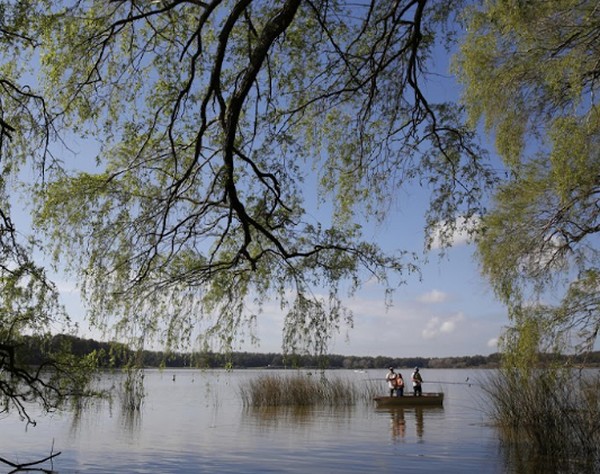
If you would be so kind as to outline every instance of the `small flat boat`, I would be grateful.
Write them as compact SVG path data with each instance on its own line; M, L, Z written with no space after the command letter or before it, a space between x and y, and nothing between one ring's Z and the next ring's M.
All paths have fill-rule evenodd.
M414 406L443 406L444 393L437 393L431 392L429 393L424 393L420 396L415 396L412 394L408 394L403 396L397 397L384 396L376 397L374 399L378 407L391 407Z

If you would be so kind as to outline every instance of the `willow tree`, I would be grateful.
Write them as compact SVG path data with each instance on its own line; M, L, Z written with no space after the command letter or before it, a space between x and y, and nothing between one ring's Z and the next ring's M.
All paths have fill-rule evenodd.
M478 245L483 269L502 300L509 305L517 330L509 347L520 347L519 336L534 346L534 353L539 349L587 351L594 347L600 326L600 267L598 237L600 229L600 112L598 100L600 69L600 9L595 1L556 0L551 2L536 0L531 2L492 1L469 15L468 34L464 41L458 65L465 87L465 101L473 123L482 119L487 130L494 133L497 149L507 169L507 180L497 189L492 212L483 219L485 232Z
M21 173L38 176L52 161L49 146L53 132L51 116L44 100L23 78L24 64L20 52L36 47L36 40L29 35L28 2L0 2L0 48L2 60L0 64L0 413L15 412L28 423L35 423L31 413L32 403L36 403L46 411L54 411L71 398L85 393L90 359L79 360L68 353L68 348L52 344L52 331L70 332L74 326L59 304L58 292L42 265L36 259L37 244L23 224L20 228L13 218L13 205L18 202L20 189L18 185Z
M412 256L401 249L390 254L361 235L365 221L383 219L400 186L413 181L431 190L431 204L426 223L433 229L445 222L448 237L459 218L478 212L480 191L490 178L470 132L461 121L461 111L451 104L432 102L424 92L434 48L445 42L444 27L457 2L410 0L360 2L321 0L167 0L157 1L120 0L112 1L45 2L34 20L42 44L38 54L42 81L62 127L102 144L95 157L97 166L71 162L47 172L45 186L40 188L37 221L60 260L79 276L92 323L104 327L114 321L120 334L146 340L155 336L170 346L197 336L216 337L228 348L251 332L264 301L280 301L284 322L283 347L291 352L300 348L322 353L333 330L353 319L341 301L366 279L376 279L390 289L416 266ZM313 199L325 204L317 219Z

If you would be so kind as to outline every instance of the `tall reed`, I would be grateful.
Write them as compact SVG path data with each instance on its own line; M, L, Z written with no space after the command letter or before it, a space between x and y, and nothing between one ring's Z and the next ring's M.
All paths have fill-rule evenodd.
M244 405L255 407L280 406L303 406L316 405L343 406L352 405L361 400L371 400L376 391L374 386L364 381L353 381L340 378L329 379L322 375L299 374L290 375L269 374L260 376L249 381L247 385L241 387L240 392Z
M534 371L522 372L516 370L502 369L486 381L484 388L491 402L489 406L489 414L499 429L506 447L513 450L512 454L528 460L542 457L546 464L564 464L576 471L591 465L600 465L600 378L596 375L585 375L575 370L567 369L542 369Z
M143 404L145 396L144 379L144 375L142 369L128 368L125 371L125 380L120 388L119 394L121 403L121 407L123 411L132 411L139 412Z

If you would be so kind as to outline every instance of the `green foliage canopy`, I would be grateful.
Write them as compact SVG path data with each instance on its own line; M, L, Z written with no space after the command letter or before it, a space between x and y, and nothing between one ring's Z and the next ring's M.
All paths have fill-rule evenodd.
M600 112L598 100L600 69L600 11L596 2L563 0L551 1L488 1L481 8L470 10L468 17L468 32L456 65L465 88L464 99L473 125L482 119L487 130L494 133L497 149L508 170L506 181L497 189L493 209L483 220L484 235L477 244L483 271L489 278L501 299L508 304L517 327L526 338L536 333L534 345L545 344L563 350L573 344L587 350L595 343L600 323L598 232L600 228Z
M0 2L0 48L2 60L0 67L0 414L15 410L21 418L29 423L35 422L30 413L31 403L38 403L45 411L53 411L71 399L85 393L91 369L94 365L94 356L73 357L68 347L52 345L50 332L71 332L75 327L59 304L57 290L43 267L36 263L35 252L39 247L35 239L28 237L12 218L12 207L19 194L19 180L26 164L37 175L50 166L52 159L49 149L54 130L45 99L31 88L23 78L30 51L36 44L29 30L30 2ZM35 340L36 361L31 361L31 340Z
M91 321L101 326L114 316L120 334L145 340L156 336L169 346L192 340L193 335L218 336L227 348L255 321L264 300L278 299L286 316L283 346L290 351L303 347L322 353L333 330L353 319L341 303L344 290L354 291L366 277L388 283L389 272L402 276L415 269L414 260L402 250L390 255L361 237L363 221L382 219L399 186L415 181L431 190L429 228L440 222L455 226L457 214L477 214L481 189L492 180L469 129L461 123L461 111L451 104L429 102L423 88L434 46L444 41L442 27L461 2L414 0L358 2L314 0L106 1L87 1L32 3L32 30L39 39L40 82L51 101L55 126L100 142L96 168L51 168L37 194L39 210L35 221L55 247L55 256L77 272L90 307ZM321 199L335 204L331 215L317 221L304 206L318 184Z

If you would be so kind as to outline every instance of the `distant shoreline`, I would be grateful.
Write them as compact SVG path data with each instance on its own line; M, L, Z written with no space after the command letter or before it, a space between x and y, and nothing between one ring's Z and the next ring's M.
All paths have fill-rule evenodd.
M354 370L381 369L389 367L406 368L418 367L428 369L499 368L502 354L496 353L486 356L479 355L455 357L401 357L379 356L352 356L333 354L320 356L308 355L287 355L275 353L232 352L228 353L204 352L196 352L134 351L124 344L116 342L104 342L67 335L51 336L50 347L67 347L74 356L86 356L93 353L100 368L117 368L132 364L149 368L196 368L201 369L218 368L241 369L245 368L282 369L349 369ZM600 350L579 356L541 355L541 362L563 360L573 366L588 367L600 367ZM29 363L34 364L40 362L35 358L42 357L38 347L43 341L30 337L26 337L26 343L21 345L25 350L20 355ZM42 343L47 347L48 339Z

